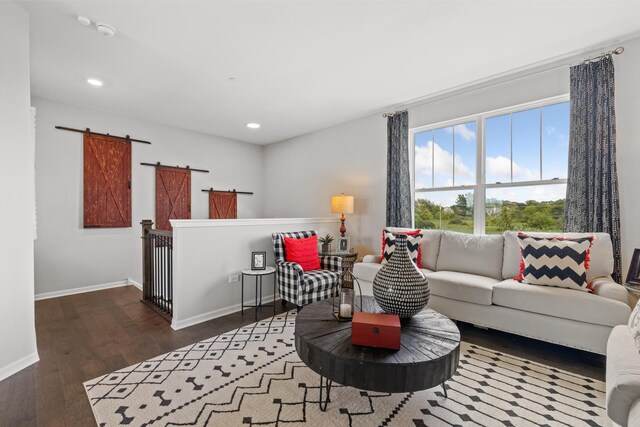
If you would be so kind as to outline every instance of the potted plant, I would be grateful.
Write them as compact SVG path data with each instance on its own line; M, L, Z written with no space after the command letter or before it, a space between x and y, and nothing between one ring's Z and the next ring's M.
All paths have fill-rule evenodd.
M334 238L328 234L324 237L321 237L318 239L322 246L321 247L321 252L324 253L328 253L329 251L330 245L332 241L333 243Z

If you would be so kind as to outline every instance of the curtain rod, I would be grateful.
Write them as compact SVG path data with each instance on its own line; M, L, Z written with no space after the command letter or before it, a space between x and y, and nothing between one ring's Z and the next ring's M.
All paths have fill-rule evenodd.
M417 107L437 101L484 90L489 88L511 83L520 80L537 76L557 70L603 59L608 56L615 55L621 55L624 51L624 47L620 46L613 50L588 58L575 62L568 62L568 60L575 59L579 54L566 55L562 58L557 57L546 61L541 62L537 65L525 67L477 80L468 84L462 85L435 93L427 96L412 99L400 104L396 104L396 108L403 108L405 109ZM391 117L399 111L383 112L383 118ZM565 63L553 67L554 64L565 60ZM550 64L553 68L539 69ZM591 49L592 53L598 49Z
M151 163L141 162L140 165L159 167L168 168L174 169L187 170L195 172L200 172L209 173L210 171L208 170L192 168L188 165L186 167L174 166L164 165L159 162L155 163Z
M407 111L407 109L402 109L404 110L400 110L391 112L386 112L381 115L385 118L390 117L392 117L397 114L402 113Z
M91 134L110 137L135 142L147 144L151 144L151 142L143 140L136 139L130 138L129 134L124 137L120 136L111 135L108 133L91 132L89 128L87 128L84 130L72 128L61 126L55 126L56 129L70 131L74 132Z
M200 191L205 192L217 192L230 193L241 194L252 195L255 193L251 192L237 191L235 189L231 190L215 190L212 188L208 189L203 189Z

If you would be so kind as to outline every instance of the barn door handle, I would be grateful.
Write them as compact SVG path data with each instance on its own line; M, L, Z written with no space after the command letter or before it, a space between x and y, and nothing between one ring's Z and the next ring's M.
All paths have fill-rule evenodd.
M128 182L128 189L131 189L131 179L129 179Z

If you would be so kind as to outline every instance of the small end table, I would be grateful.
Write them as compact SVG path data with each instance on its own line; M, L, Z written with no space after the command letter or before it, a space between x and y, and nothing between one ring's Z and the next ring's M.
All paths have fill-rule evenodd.
M267 266L264 270L254 270L248 269L242 270L241 295L241 314L244 315L244 308L255 308L255 319L257 322L257 314L259 308L266 307L273 307L274 311L274 317L276 314L276 308L275 304L276 294L275 268L271 266ZM251 276L255 277L255 297L256 301L255 305L244 305L244 282L245 276ZM262 289L263 277L267 276L272 274L274 275L273 286L273 296L274 300L272 304L262 304ZM258 286L259 288L259 300L258 297Z

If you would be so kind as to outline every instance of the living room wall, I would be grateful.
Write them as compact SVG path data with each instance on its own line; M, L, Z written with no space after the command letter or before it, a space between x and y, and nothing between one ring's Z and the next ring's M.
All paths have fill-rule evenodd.
M0 211L0 219L3 225L3 243L0 249L0 298L2 305L0 312L0 381L38 360L36 344L34 311L33 240L33 188L34 178L32 132L30 102L29 17L25 11L12 3L0 2L0 26L2 33L0 40L0 116L0 150L2 161L0 172L0 191L3 207Z
M265 202L264 215L276 217L289 213L294 216L330 216L329 196L341 191L355 195L356 213L348 218L348 233L361 255L380 252L380 230L385 224L386 160L386 121L379 113L267 146L265 150L265 185L269 188L279 188ZM624 54L615 58L617 86L618 151L623 241L623 267L627 268L634 247L640 246L640 232L634 223L640 204L634 188L638 180L637 166L640 162L640 147L637 142L640 126L637 115L640 110L640 82L637 77L640 70L640 38L622 44L627 48ZM409 108L409 127L415 127L569 93L569 67L561 67L551 71L520 74L515 79L474 87Z
M130 279L141 284L141 219L155 219L155 168L139 165L144 162L186 166L211 170L209 174L193 172L191 194L192 218L208 218L208 196L200 189L209 188L254 191L254 196L238 196L238 218L256 218L262 216L263 194L262 147L256 145L154 123L127 118L39 98L33 98L32 103L37 110L36 155L36 200L38 220L35 247L35 292L37 297L53 296L79 288L120 282ZM151 141L152 145L132 143L132 228L83 229L83 134L54 129L55 125L106 132Z

